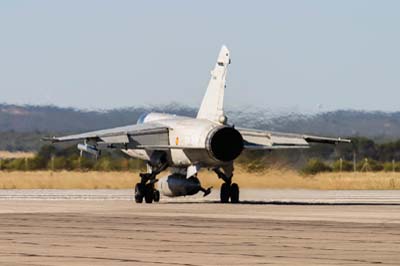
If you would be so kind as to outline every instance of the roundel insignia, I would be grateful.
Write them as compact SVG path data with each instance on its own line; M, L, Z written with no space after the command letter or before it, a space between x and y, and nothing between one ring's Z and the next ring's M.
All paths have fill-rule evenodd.
M178 145L179 145L179 137L176 137L175 144Z

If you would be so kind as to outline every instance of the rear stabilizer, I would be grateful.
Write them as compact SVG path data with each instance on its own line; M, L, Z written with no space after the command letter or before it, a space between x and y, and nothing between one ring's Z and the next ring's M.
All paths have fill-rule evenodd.
M211 72L211 78L208 85L206 92L197 115L197 119L206 119L224 124L226 120L223 109L224 92L226 85L226 80L227 68L231 61L230 58L230 53L226 46L222 46L217 61L214 68Z

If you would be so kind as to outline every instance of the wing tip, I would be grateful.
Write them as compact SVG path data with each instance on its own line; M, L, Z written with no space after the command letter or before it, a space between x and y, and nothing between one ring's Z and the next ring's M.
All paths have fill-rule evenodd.
M45 142L49 142L53 143L58 142L58 139L54 136L51 137L47 136L48 137L43 137L42 136L41 141Z
M353 140L349 139L338 137L337 139L338 141L336 142L341 143L352 143L352 141Z

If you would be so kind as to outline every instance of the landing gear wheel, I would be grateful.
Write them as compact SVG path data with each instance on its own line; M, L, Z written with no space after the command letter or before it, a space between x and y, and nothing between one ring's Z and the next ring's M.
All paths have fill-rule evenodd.
M147 184L145 187L145 196L144 194L145 202L148 203L152 203L154 198L154 185L152 184Z
M141 183L137 183L135 187L135 202L137 203L141 203L143 202L143 198L145 195L145 189L146 191L145 185Z
M238 184L234 183L230 186L230 193L231 203L239 203L239 188Z
M160 192L158 190L154 190L153 196L154 202L159 202L160 198Z
M230 188L229 184L225 183L223 183L220 190L220 199L221 203L227 203L229 202L230 192Z

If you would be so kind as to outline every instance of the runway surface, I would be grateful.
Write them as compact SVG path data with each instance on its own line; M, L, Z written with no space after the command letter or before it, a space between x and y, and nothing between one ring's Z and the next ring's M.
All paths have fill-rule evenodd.
M371 264L400 265L400 193L396 191L321 191L299 190L242 190L243 204L219 204L214 201L218 195L214 193L210 199L199 197L176 200L164 200L158 204L133 204L129 190L82 190L64 191L20 190L8 191L2 190L0 194L0 258L0 265L366 265Z
M241 189L241 199L244 203L277 204L286 204L290 203L295 204L369 204L400 204L400 191L396 190L308 190L275 189ZM87 190L83 189L79 190L37 189L39 190L31 189L4 189L0 191L0 200L82 200L133 200L133 190L115 190L109 189ZM162 197L161 202L202 202L207 203L219 201L219 190L215 188L209 196L203 197L201 193L188 197L182 197L174 198Z

